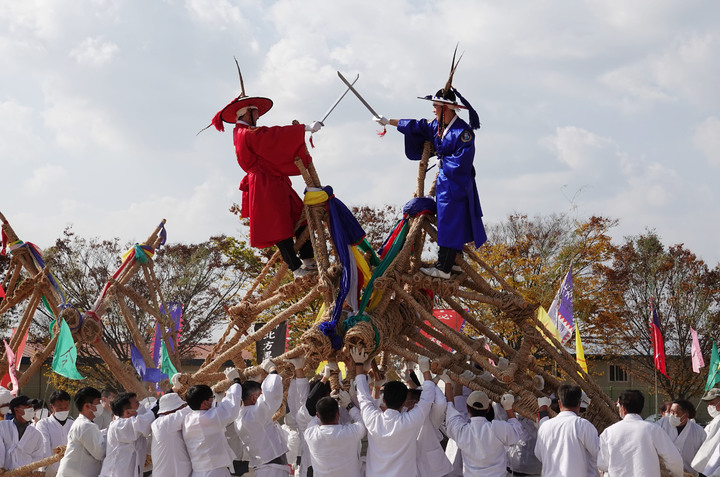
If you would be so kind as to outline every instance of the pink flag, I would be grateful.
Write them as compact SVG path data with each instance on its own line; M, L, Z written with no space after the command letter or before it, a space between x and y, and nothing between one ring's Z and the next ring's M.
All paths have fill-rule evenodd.
M691 327L692 343L692 348L691 352L693 372L699 373L701 368L705 365L702 354L696 330Z
M15 362L15 355L5 339L4 342L9 369L8 370L12 384L12 388L11 393L15 396L17 396L18 390L18 382L16 373Z

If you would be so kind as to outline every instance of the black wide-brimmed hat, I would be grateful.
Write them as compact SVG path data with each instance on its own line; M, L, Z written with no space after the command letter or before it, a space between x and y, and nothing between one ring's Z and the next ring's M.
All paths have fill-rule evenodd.
M418 97L418 99L428 100L438 104L446 105L452 109L467 109L467 107L461 104L458 104L456 96L452 89L446 92L444 89L440 89L433 95L427 95L422 97Z

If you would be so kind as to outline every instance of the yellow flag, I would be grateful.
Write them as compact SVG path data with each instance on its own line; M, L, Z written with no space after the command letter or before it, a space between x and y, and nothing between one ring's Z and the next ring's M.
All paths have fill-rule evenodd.
M545 334L538 326L538 329L549 343L553 344L551 340L547 337L546 333L548 333L552 336L559 342L561 342L560 334L557 328L550 318L546 310L541 306L537 309L537 316L538 320L542 323L546 330Z
M579 332L578 326L575 326L576 342L576 360L579 366L588 374L588 371L583 348Z

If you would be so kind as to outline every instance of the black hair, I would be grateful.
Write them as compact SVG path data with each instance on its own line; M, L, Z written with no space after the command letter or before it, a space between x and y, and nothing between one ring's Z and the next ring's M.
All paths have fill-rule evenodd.
M118 395L114 401L112 402L111 407L113 414L121 418L125 410L131 408L132 404L131 403L132 398L136 398L137 397L136 393L129 392L125 392Z
M640 414L644 407L644 401L645 399L642 393L638 390L625 390L619 397L618 402L620 406L624 407L627 413Z
M31 402L33 406L34 410L42 409L46 408L45 402L43 400L39 399L33 399Z
M422 389L414 388L416 389L408 389L407 393L407 397L406 400L410 399L411 401L418 402L420 399L422 393Z
M468 412L471 417L485 417L489 419L487 420L491 420L492 419L488 418L488 410L493 408L491 404L487 409L480 410L470 406L466 406ZM494 411L493 413L493 418L494 416Z
M406 385L400 381L394 380L386 383L384 387L383 397L386 405L389 409L400 410L404 403L407 397L408 389Z
M242 400L245 401L249 400L253 395L262 390L261 384L255 381L247 380L242 385Z
M214 396L212 389L208 385L202 384L198 384L190 387L187 392L185 397L188 405L192 410L200 410L203 402L206 401Z
M317 416L323 424L331 424L335 419L339 410L339 406L337 401L331 397L326 396L318 400L316 404L316 408Z
M95 399L101 399L102 396L100 391L92 387L84 387L79 390L75 395L74 400L76 407L79 412L82 412L84 405L88 403L92 404Z
M674 404L677 404L682 410L688 414L688 419L694 419L696 415L696 410L694 405L690 401L683 399L677 399L671 402Z
M558 389L558 395L559 401L563 407L569 409L576 408L580 405L582 397L582 390L579 386L570 384L562 384Z
M316 404L321 397L329 396L331 392L331 387L329 382L323 382L320 380L316 380L316 382L312 385L305 403L306 408L311 416L316 416Z
M70 395L65 391L63 390L56 390L50 395L49 399L49 403L53 406L55 402L60 401L70 401L71 399Z

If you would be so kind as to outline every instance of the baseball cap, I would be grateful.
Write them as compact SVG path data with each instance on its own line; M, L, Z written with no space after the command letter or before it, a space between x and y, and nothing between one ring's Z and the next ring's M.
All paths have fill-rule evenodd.
M467 398L466 404L474 409L479 410L485 410L489 408L490 400L486 393L482 391L473 391Z

